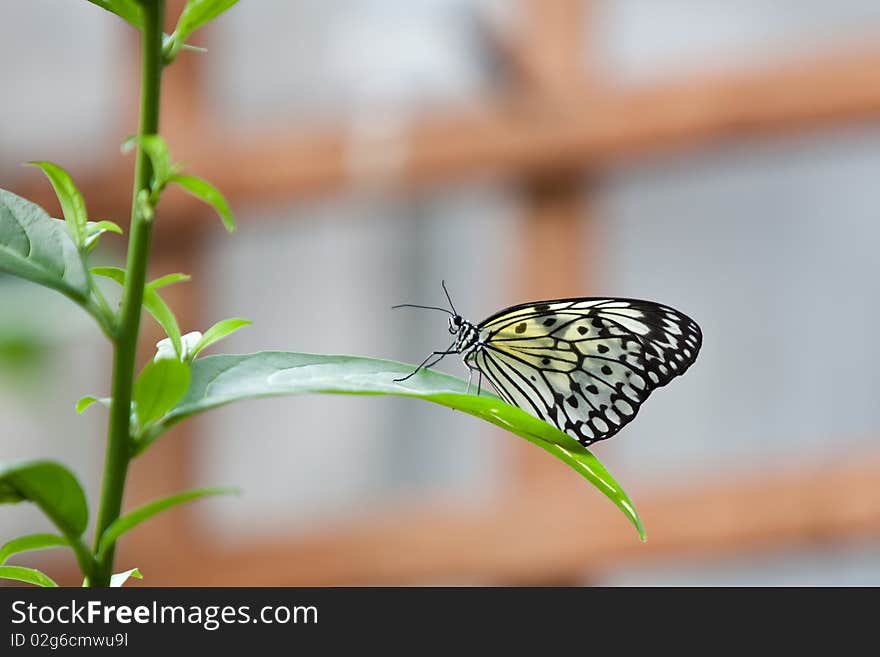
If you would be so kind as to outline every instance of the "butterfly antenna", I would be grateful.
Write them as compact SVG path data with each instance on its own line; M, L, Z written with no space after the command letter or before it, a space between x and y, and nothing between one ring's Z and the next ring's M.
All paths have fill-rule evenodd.
M441 284L452 309L453 315L457 316L458 314L453 304L449 293L445 283L445 280L441 280Z
M404 308L404 307L424 309L436 310L444 312L448 314L452 314L450 310L444 308L412 304L399 304L391 307L393 309Z

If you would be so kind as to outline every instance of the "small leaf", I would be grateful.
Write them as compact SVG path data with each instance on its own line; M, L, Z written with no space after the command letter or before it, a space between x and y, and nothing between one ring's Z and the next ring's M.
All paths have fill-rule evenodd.
M171 181L179 185L186 191L213 207L220 217L228 232L233 232L235 228L235 221L228 203L220 191L211 184L204 180L195 176L183 174L176 174L171 177Z
M147 287L154 289L156 289L179 282L185 282L191 280L191 276L180 273L173 273L161 277L147 283Z
M0 488L6 491L0 498L7 497L11 501L29 500L38 505L41 509L66 536L80 536L86 528L88 520L88 510L84 492L76 478L66 467L52 461L26 461L14 463L0 463ZM11 499L12 491L19 496L18 500Z
M140 427L146 427L151 423L164 415L182 398L186 391L190 380L190 369L188 365L178 360L164 359L148 363L135 381L134 391L135 410Z
M178 358L182 359L184 354L183 345L181 339L181 334L177 320L170 308L154 290L170 284L190 280L191 276L179 273L174 273L156 279L146 285L144 295L144 305L151 314L163 328L171 341Z
M93 396L84 396L77 401L75 408L76 411L79 415L96 402L108 408L110 407L112 399L106 397L102 398L97 398Z
M87 271L77 247L63 221L50 218L42 208L8 191L0 190L0 270L60 291L81 305L86 304L90 291Z
M102 8L119 16L134 27L140 31L143 27L143 18L140 6L136 0L90 0L88 1Z
M155 290L150 288L145 288L143 302L144 306L162 327L171 340L179 359L182 355L182 346L180 329L176 318L170 308L161 298Z
M185 280L183 274L171 274L145 286L143 301L144 308L149 312L165 331L171 340L179 359L182 353L182 347L180 329L174 314L154 289L157 282L161 283L163 279L175 279L168 281ZM96 267L91 269L92 274L112 279L120 285L125 285L126 271L120 268L114 267Z
M624 491L595 456L568 434L519 408L507 404L488 391L479 396L466 394L467 382L455 377L431 370L423 370L401 383L394 380L412 373L414 365L372 358L280 352L261 352L256 354L207 356L193 361L191 383L186 394L164 419L144 434L136 448L140 453L169 427L189 416L238 400L309 393L392 395L418 398L462 411L501 427L531 442L564 461L618 506L643 537L644 531L637 512Z
M102 554L116 542L120 536L150 518L163 511L186 502L209 496L219 495L238 494L238 490L234 488L209 487L186 491L155 500L129 512L119 518L108 527L102 535L98 547L98 555Z
M189 355L190 360L194 359L200 352L212 344L224 338L245 326L253 324L250 320L238 318L230 318L218 322L209 328L192 350Z
M89 270L94 275L108 278L118 283L119 285L124 286L125 282L125 270L117 267L94 267Z
M163 47L163 53L166 64L173 61L189 36L196 30L236 4L238 0L188 0L188 1L178 20L177 26L172 34L166 41Z
M236 4L239 0L188 0L186 5L179 18L175 32L183 42L196 30Z
M86 234L83 246L86 252L90 252L97 244L100 236L107 232L111 232L119 234L123 233L122 228L113 222L105 220L97 222L87 222L86 227Z
M34 584L41 587L58 587L57 583L39 570L20 566L0 565L0 579L14 580Z
M135 145L139 145L147 155L152 166L152 182L151 187L153 194L152 199L154 203L158 200L157 195L169 181L173 172L170 153L166 142L161 136L154 134L137 136L128 137L123 143L122 148L123 152L127 152Z
M85 246L86 235L87 213L84 200L68 172L58 165L45 161L32 161L27 164L39 167L49 179L55 191L61 206L63 214L72 238L77 246L81 248Z
M27 535L15 538L4 544L0 549L0 565L3 565L13 555L25 552L50 548L55 547L70 547L69 541L64 537L53 534L40 533Z
M111 577L109 586L112 588L122 587L129 578L142 579L144 578L137 568L133 568L133 569L112 575Z

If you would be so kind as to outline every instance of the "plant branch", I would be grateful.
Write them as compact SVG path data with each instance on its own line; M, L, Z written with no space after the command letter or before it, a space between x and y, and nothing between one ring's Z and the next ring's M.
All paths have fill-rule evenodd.
M97 552L100 538L106 530L119 516L130 457L130 424L133 383L145 279L152 232L153 215L144 211L143 205L139 200L142 190L149 192L152 170L149 158L139 145L135 167L131 223L127 261L127 275L122 300L114 352L112 395L105 465L100 504L95 532L95 552ZM143 13L140 120L138 134L142 136L158 133L160 88L162 68L162 47L165 0L140 0ZM103 552L89 584L93 586L109 586L112 570L115 546L111 546Z

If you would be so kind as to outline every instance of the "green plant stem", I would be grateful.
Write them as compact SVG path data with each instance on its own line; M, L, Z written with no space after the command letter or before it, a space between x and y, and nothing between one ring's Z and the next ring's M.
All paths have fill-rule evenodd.
M143 216L138 198L141 190L149 190L152 173L150 161L143 149L139 147L135 167L131 222L127 260L127 276L123 294L114 353L112 397L103 483L95 533L94 549L97 554L102 534L120 515L123 495L131 451L130 418L134 373L147 264L152 232L152 216ZM162 59L162 31L164 16L165 0L141 0L143 15L140 122L138 132L140 136L154 134L158 132ZM104 551L89 582L93 586L109 586L113 565L115 544Z

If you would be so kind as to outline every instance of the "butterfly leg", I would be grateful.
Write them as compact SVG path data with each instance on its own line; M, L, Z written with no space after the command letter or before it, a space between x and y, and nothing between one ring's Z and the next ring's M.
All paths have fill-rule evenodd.
M470 389L472 381L473 371L474 370L469 368L469 376L466 389L466 393L464 394L470 394Z
M454 344L444 351L434 351L428 356L417 366L415 370L405 377L394 379L395 382L402 382L412 377L422 369L428 369L442 360L447 355L458 353L458 351L453 348ZM435 357L436 355L438 357L429 363L427 362Z

